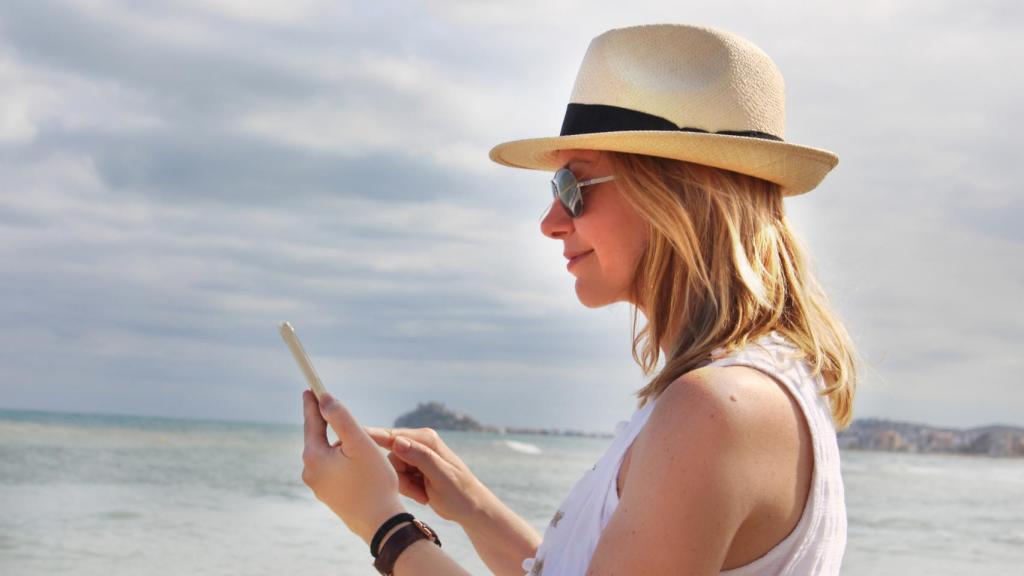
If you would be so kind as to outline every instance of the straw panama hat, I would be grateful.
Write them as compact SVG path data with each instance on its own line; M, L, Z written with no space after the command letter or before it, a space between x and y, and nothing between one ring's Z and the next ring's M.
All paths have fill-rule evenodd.
M784 142L785 105L783 76L769 56L749 41L730 32L706 27L658 24L609 30L593 39L580 66L559 136L509 141L490 150L491 160L512 167L554 171L560 168L556 152L569 149L616 151L682 160L746 174L780 184L783 195L790 196L813 190L838 162L838 157L830 151Z

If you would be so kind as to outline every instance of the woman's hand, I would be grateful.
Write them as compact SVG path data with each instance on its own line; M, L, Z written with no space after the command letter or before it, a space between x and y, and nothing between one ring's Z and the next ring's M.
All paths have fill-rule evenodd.
M342 519L350 530L369 543L377 529L390 517L405 510L400 501L398 489L399 481L395 470L370 437L342 404L328 395L323 395L319 404L311 391L306 390L303 395L305 423L305 442L302 479L311 488L315 495ZM334 446L327 443L326 427L329 422L340 440Z
M378 445L389 450L388 459L397 474L399 490L402 494L430 507L441 517L462 524L489 505L491 494L462 461L446 445L435 430L429 428L413 429L393 429L366 427L365 430Z
M527 522L510 509L493 494L446 445L435 431L429 428L415 429L392 429L367 427L366 431L377 444L390 450L388 458L397 473L399 488L402 494L430 507L441 517L458 523L465 531L480 557L495 575L521 575L523 559L535 555L542 536Z

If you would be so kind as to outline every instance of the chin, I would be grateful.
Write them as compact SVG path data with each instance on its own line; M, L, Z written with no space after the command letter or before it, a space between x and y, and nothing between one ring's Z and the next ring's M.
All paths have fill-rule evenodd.
M577 298L581 304L588 308L594 309L607 306L622 300L610 292L606 291L591 289L579 281L575 284Z

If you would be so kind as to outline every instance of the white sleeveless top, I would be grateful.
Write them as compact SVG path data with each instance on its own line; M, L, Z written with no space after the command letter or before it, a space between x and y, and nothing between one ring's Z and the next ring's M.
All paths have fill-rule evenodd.
M825 388L821 376L812 377L805 361L787 353L799 350L775 331L730 354L721 348L712 353L712 366L742 365L752 367L775 377L797 401L806 419L812 440L814 463L810 489L802 515L792 532L763 556L747 565L719 573L727 576L838 575L846 541L847 522L838 446L828 400L817 392ZM592 469L577 482L550 522L535 557L524 560L522 566L529 576L583 576L587 570L601 534L618 505L616 479L626 451L644 426L656 403L654 399L635 412L629 421L620 422L611 445Z

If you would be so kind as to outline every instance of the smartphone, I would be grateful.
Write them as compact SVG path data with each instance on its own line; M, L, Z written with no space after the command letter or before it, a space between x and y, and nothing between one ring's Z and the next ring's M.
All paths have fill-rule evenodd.
M309 387L314 393L318 400L326 391L317 373L313 367L306 352L289 322L282 322L279 327L280 333L283 339L289 348L300 369L303 373L308 383Z

